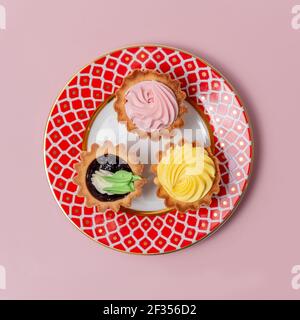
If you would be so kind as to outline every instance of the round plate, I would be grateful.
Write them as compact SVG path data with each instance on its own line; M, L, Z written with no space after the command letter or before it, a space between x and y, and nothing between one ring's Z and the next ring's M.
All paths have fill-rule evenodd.
M156 254L167 253L187 247L205 238L222 225L232 214L247 186L250 173L253 153L251 130L248 117L240 99L228 81L215 69L203 60L182 50L158 45L136 45L107 53L81 70L65 87L52 108L48 121L45 134L45 165L50 186L59 205L68 218L84 233L101 244L119 251L138 254ZM73 165L79 161L81 151L97 140L97 126L101 128L101 110L107 108L115 92L121 84L123 79L132 69L156 69L163 73L169 73L171 77L180 81L182 89L187 93L188 100L195 110L202 115L203 123L197 124L204 128L206 122L209 131L211 129L210 142L214 148L214 152L220 162L221 178L221 189L219 194L214 197L209 207L202 207L196 211L179 212L173 209L163 210L155 210L162 205L157 202L152 213L148 200L147 208L148 214L140 210L141 202L135 203L132 210L98 212L97 208L87 208L84 204L84 198L77 196L77 187L72 181L75 174ZM102 116L103 121L108 118Z

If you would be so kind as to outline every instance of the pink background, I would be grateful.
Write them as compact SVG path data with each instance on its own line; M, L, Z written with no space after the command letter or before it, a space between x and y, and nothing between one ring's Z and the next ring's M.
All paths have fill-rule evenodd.
M299 240L300 211L296 204L298 198L300 172L295 169L298 143L294 141L298 134L300 110L299 105L300 32L291 28L291 9L298 1L254 0L250 1L228 0L145 1L53 0L49 1L29 0L0 0L7 10L7 30L0 32L0 55L1 159L0 264L5 266L7 271L7 290L0 292L0 299L15 298L133 299L144 298L154 299L259 298L300 298L300 292L291 288L291 266L300 263ZM256 163L250 187L239 209L231 221L210 238L192 247L173 254L147 257L123 254L102 247L81 234L62 214L50 191L43 166L43 134L50 108L59 92L74 73L104 52L133 43L160 43L188 50L206 59L226 75L238 90L246 104L255 130Z

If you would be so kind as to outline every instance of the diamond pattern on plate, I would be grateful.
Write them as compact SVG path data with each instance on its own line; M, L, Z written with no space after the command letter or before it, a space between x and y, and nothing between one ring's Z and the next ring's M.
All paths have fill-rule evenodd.
M221 225L232 213L247 185L251 166L252 150L251 130L245 110L229 83L212 67L200 59L177 49L157 46L135 46L112 52L100 58L80 71L66 86L53 107L48 121L45 139L45 161L50 185L57 201L68 218L85 234L104 245L124 252L140 254L154 254L171 252L188 246L204 238ZM112 95L121 84L124 77L132 70L141 68L154 69L160 72L169 73L171 77L180 81L182 88L193 102L207 115L214 132L215 152L220 162L221 176L221 190L219 195L214 198L210 206L201 208L197 211L188 211L184 213L174 210L159 216L140 216L120 211L116 213L110 210L100 212L95 208L85 208L84 199L77 196L77 187L72 181L75 174L73 166L79 159L84 132L89 119L99 105Z

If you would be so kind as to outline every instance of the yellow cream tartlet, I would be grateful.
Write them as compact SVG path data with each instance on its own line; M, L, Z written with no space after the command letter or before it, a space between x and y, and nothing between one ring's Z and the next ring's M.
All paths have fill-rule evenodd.
M165 203L167 207L175 207L179 210L196 209L203 205L209 205L211 201L212 195L219 192L220 173L217 159L213 155L210 149L206 149L193 143L182 143L184 144L169 147L164 153L159 153L159 160L158 164L152 166L153 173L156 173L155 183L158 187L157 193L158 197L165 199Z

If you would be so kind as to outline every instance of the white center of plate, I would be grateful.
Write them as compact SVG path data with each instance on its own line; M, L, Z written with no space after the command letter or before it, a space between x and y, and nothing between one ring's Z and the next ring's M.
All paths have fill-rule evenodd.
M154 176L151 171L151 162L155 161L158 150L164 150L163 141L157 142L152 141L149 139L140 139L137 135L127 132L125 125L118 122L116 113L113 108L114 98L99 112L90 129L87 145L89 151L91 146L94 142L100 144L107 140L111 141L113 144L126 143L130 149L130 147L137 144L141 151L141 159L144 164L144 168L143 177L147 179L147 184L143 186L143 191L141 196L133 200L131 208L135 210L143 212L148 211L157 211L165 209L165 207L163 199L158 198L156 194L156 186L153 182ZM209 132L204 121L192 105L185 101L185 104L188 110L184 117L184 129L190 129L187 134L190 139L185 139L190 141L195 139L199 142L206 146L210 146L210 141Z

